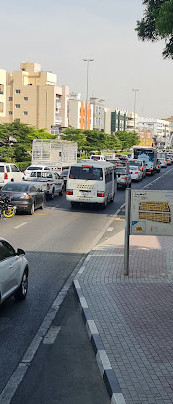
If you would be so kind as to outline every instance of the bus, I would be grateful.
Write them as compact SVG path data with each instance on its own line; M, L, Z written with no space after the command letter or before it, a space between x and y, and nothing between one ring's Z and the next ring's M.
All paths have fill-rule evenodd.
M153 175L154 174L156 170L157 158L157 152L156 148L152 147L138 146L134 146L132 150L132 158L134 159L138 159L144 161L146 165L146 173L149 174Z
M108 162L104 161L98 161L84 160L74 164L73 164L69 170L67 181L66 195L66 199L71 202L71 206L73 207L80 203L92 203L99 204L106 208L108 202L113 202L115 194L117 190L117 186L116 169L114 165Z

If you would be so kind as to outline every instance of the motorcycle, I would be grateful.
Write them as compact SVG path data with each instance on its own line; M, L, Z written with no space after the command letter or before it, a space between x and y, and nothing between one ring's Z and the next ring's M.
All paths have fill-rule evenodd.
M9 218L13 216L14 216L16 208L15 210L15 208L12 204L11 206L11 199L8 197L4 195L0 195L0 215L1 219L3 217Z

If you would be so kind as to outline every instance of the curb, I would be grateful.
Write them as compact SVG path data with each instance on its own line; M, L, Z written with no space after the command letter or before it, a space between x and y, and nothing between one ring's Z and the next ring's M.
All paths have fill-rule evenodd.
M102 378L104 382L110 399L112 404L126 404L123 394L122 394L120 386L116 376L112 368L108 357L104 348L104 346L100 336L94 320L93 319L86 300L84 296L78 279L80 275L85 269L85 262L84 262L76 277L73 282L74 287L79 301L79 305L82 316L88 336L94 351L97 362ZM91 258L91 254L89 254L85 260L86 262Z

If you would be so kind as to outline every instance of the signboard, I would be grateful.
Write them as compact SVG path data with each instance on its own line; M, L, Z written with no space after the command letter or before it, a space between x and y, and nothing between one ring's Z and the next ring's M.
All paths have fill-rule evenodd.
M160 235L164 236L173 235L173 191L158 191L132 190L131 193L131 204L130 227L130 234L135 235Z

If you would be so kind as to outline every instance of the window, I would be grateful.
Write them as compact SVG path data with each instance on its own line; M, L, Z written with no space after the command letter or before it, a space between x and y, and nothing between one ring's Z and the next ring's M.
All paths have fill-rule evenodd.
M7 242L3 240L1 241L0 242L0 261L2 261L6 259L16 255L15 251L11 245Z
M95 180L99 181L103 180L103 172L101 168L99 168L87 165L85 167L85 165L80 167L74 166L71 167L69 177L71 179L78 179L91 180Z
M0 173L4 173L4 169L5 167L4 166L0 166Z
M10 172L10 168L8 164L6 167L7 172Z
M16 109L17 108L20 108L20 104L15 104Z
M11 165L11 171L14 172L19 172L19 170L17 166L15 165Z
M20 94L21 91L18 89L16 89L16 94Z
M106 174L105 177L105 183L111 182L112 180L112 172L110 172Z
M3 95L4 93L4 85L2 84L0 84L0 94Z
M12 111L9 111L9 115L12 115Z
M24 111L24 115L28 115L28 111Z
M12 101L13 99L13 97L9 97L9 101Z
M28 101L28 97L24 97L24 100L27 101Z
M31 186L29 191L31 192L35 192L34 193L38 191L38 188L35 186Z
M15 122L20 122L20 120L21 119L17 118L16 117Z
M0 102L0 113L3 113L4 111L4 103L2 102Z

